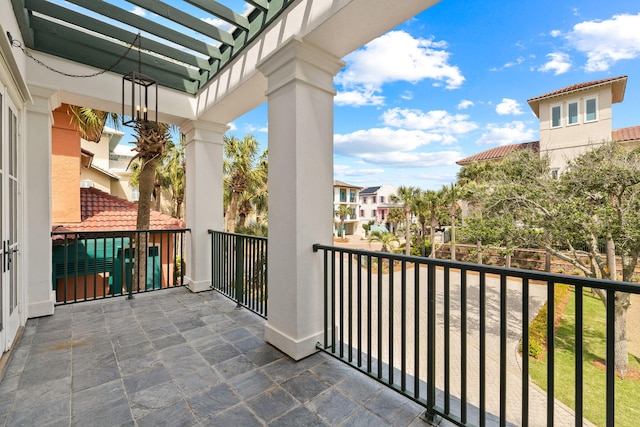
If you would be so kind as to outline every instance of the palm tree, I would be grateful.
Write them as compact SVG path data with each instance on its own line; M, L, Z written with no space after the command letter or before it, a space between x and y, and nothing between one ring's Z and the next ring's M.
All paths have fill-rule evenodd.
M387 218L387 222L390 224L392 233L395 233L397 229L397 224L403 221L404 219L404 215L402 209L398 208L391 208L388 213Z
M348 205L341 204L335 212L335 214L339 217L340 221L340 226L339 237L343 237L344 231L344 224L347 216L349 216L353 214L352 208L347 206Z
M369 238L368 237L369 242L379 242L382 244L381 251L384 252L389 252L389 248L391 247L393 242L398 243L398 238L391 232L374 231L370 233Z
M397 203L403 203L403 212L405 220L405 254L410 256L411 244L411 233L410 229L411 221L411 215L414 204L420 193L420 188L408 186L400 186L397 190L397 195L392 196L392 200Z
M442 210L443 205L442 194L441 192L433 190L428 190L423 193L421 198L425 211L429 218L430 228L430 242L431 248L430 257L435 257L435 229L438 227L439 223L438 219Z
M458 200L460 196L459 187L454 183L452 183L448 186L443 186L441 190L445 204L449 204L450 226L451 260L456 261L456 220L459 209Z
M172 216L178 218L182 218L182 206L184 202L185 188L185 154L184 135L181 134L179 143L177 145L172 142L168 144L166 157L163 163L163 169L165 169L173 200L173 211Z
M225 151L224 170L227 192L228 208L226 214L228 232L235 232L237 216L243 199L262 192L266 194L268 163L266 150L258 156L258 143L253 135L248 134L241 140L233 136L224 135Z

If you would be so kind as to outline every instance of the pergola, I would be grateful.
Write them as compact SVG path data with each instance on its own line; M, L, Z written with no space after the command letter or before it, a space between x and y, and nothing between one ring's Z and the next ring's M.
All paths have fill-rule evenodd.
M214 0L130 0L127 11L117 1L85 0L54 1L40 0L1 0L3 10L13 7L13 17L0 17L2 54L17 77L16 87L25 101L26 204L30 210L25 220L26 243L31 249L25 259L26 269L44 259L51 259L50 234L50 167L52 111L63 103L120 113L122 76L136 68L140 57L142 72L159 83L159 120L177 125L186 136L187 204L187 225L191 230L187 260L187 277L191 291L209 290L211 282L211 261L208 229L223 230L223 139L228 123L266 101L268 105L269 195L269 318L264 338L297 360L313 353L322 333L322 258L313 253L313 243L331 244L332 232L333 123L334 77L344 65L340 58L436 3L437 0L245 0L246 10L234 10ZM28 317L53 313L49 269L31 269L25 278ZM67 74L59 75L29 59L9 43L13 40L20 42L35 59ZM136 46L118 62L140 31L143 35L140 56ZM110 67L109 71L88 79L68 76L90 74ZM150 19L131 12L131 4L146 12Z

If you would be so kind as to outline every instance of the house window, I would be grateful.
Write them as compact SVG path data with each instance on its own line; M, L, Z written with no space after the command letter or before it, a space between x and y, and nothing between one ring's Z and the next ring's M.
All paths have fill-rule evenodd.
M551 127L554 128L559 127L562 125L561 112L561 107L562 106L558 105L557 106L553 106L551 109Z
M384 196L380 196L380 203L384 203Z
M139 188L137 187L132 186L128 187L130 188L131 201L139 201Z
M558 179L559 175L559 169L557 168L553 168L555 169L551 169L551 175L552 179Z
M373 204L377 203L377 198L376 196L372 196L372 203L375 203Z
M344 189L340 189L340 202L346 202L346 190Z
M372 217L375 217L373 218L377 217L377 212L374 208L374 210L372 210Z
M385 218L385 212L384 210L380 210L380 214L381 220L384 220Z
M578 124L579 117L578 114L578 102L572 102L568 104L568 125Z
M365 204L367 203L367 198L368 197L364 196L362 198L362 203Z
M350 203L355 203L356 199L356 195L355 191L350 191Z
M365 216L365 212L362 208L360 211L360 217L364 217Z
M585 99L585 122L588 122L597 120L597 99L595 98Z

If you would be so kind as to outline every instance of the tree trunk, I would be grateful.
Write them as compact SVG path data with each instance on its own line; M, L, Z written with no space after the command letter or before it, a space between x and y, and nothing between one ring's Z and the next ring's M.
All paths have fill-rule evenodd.
M613 240L611 232L606 232L606 249L607 267L609 271L608 275L611 280L617 280L617 270L615 248L615 244Z
M233 191L227 214L227 232L231 233L235 233L236 218L238 206L238 200L239 194L234 192Z
M408 210L405 214L405 242L406 240L405 247L405 255L410 255L411 238L410 227L410 213Z
M477 262L478 264L482 264L482 257L483 259L482 252L482 248L481 241L477 241Z
M452 215L451 220L451 233L450 237L451 241L450 240L451 248L451 259L452 261L456 261L456 241L455 230L456 232L455 223L455 216Z
M154 185L157 157L155 157L150 160L143 162L139 180L139 189L140 195L138 203L137 222L136 226L137 230L150 230L150 224L151 196L153 191ZM148 240L147 233L137 233L136 238L136 251L134 262L133 290L144 290L146 283Z
M622 292L615 292L615 330L614 334L615 358L615 370L619 372L622 378L627 374L629 361L627 346L627 335L626 331L627 315L628 308L630 304L630 294Z
M435 258L435 229L437 222L434 217L431 220L430 234L431 246L431 252L430 256L431 258Z

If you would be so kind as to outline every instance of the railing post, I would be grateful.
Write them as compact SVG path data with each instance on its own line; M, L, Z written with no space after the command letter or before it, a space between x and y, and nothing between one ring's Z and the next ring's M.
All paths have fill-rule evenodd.
M235 239L236 240L235 249L235 290L236 296L237 308L241 308L243 299L244 277L244 238L238 234Z

